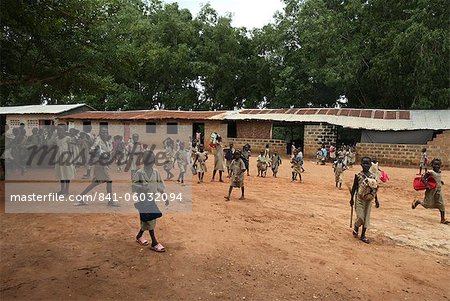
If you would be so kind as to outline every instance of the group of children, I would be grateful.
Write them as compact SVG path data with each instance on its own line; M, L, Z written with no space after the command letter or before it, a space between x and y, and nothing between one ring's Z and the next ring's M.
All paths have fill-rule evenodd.
M322 147L317 149L315 156L315 160L316 164L325 165L328 159L328 157L333 164L337 159L342 158L342 160L345 165L350 167L354 165L356 160L356 151L354 146L347 146L343 144L337 149L332 143L328 150L324 144Z
M33 135L27 138L20 127L13 131L14 137L8 137L8 148L12 151L17 143L25 141L36 144L56 144L59 153L69 152L74 155L87 152L89 156L98 158L114 156L119 168L122 163L121 158L125 158L125 170L131 172L132 191L136 193L163 193L165 188L164 181L155 166L155 155L147 146L139 142L139 135L133 134L129 142L125 144L121 137L115 136L112 142L106 128L101 128L97 138L88 131L81 132L67 129L65 125L60 125L44 133L44 140L40 138L39 133L33 130ZM368 244L366 232L370 224L372 201L377 209L380 207L377 193L381 171L376 158L363 157L361 161L362 170L355 175L351 192L350 206L355 208L357 218L353 226L353 236ZM245 199L244 178L246 172L249 176L249 161L251 154L251 147L247 144L240 150L234 148L232 143L228 148L223 148L221 136L217 135L214 145L214 168L212 176L212 182L219 171L219 181L223 183L223 173L226 167L231 184L225 199L229 201L233 188L240 188L241 192L240 200ZM198 183L202 183L207 170L206 165L208 154L203 145L191 141L187 148L184 142L167 139L163 143L165 155L164 169L168 180L174 177L172 169L177 162L179 171L177 182L182 184L189 165L192 164L192 171L198 175ZM427 187L424 200L414 200L411 206L414 210L419 204L426 208L436 208L440 211L441 223L450 224L445 218L445 207L442 193L441 162L438 158L431 161L432 170L428 171L428 157L424 148L421 156L419 173ZM150 245L151 249L157 252L165 252L164 246L157 241L155 234L156 219L162 215L155 203L149 200L142 202L136 202L135 206L139 212L141 227L135 239L141 245ZM332 160L336 187L342 188L344 171L350 168L354 162L354 150L344 146L338 150L331 146L329 154L324 146L317 153L318 164L325 164L328 153ZM87 171L85 177L90 177L91 168L95 169L92 181L80 195L86 194L100 183L106 183L107 193L112 194L112 183L108 164L89 164L84 161ZM277 151L270 152L269 144L257 158L258 176L265 177L269 166L272 170L273 177L276 177L283 160ZM55 165L55 173L61 184L60 194L68 194L70 181L74 178L76 162L73 164ZM303 153L294 147L290 161L292 170L292 181L302 180L303 166ZM429 187L428 182L432 176L437 184L435 188ZM149 231L151 244L143 237L144 231ZM142 156L143 167L139 167L137 154ZM107 202L111 206L119 206L113 202ZM81 201L78 205L87 205Z

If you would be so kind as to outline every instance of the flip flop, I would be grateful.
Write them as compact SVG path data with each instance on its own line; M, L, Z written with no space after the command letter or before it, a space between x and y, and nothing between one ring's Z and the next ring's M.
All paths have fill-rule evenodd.
M138 239L136 239L136 242L143 246L145 246L149 245L149 241L142 237Z
M153 246L150 247L150 249L156 252L165 252L166 250L164 246L159 243L157 245Z

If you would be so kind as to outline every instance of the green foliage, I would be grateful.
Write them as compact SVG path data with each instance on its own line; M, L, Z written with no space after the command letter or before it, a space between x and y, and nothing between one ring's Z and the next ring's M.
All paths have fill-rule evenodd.
M450 93L449 88L450 53L449 34L450 22L448 17L450 7L445 1L439 0L434 1L418 0L392 2L387 0L350 0L338 1L312 0L306 1L288 0L284 13L279 15L275 29L270 28L267 34L282 37L282 43L273 44L277 59L273 60L273 65L281 70L275 73L281 81L277 86L275 98L288 100L292 97L299 97L298 102L293 105L304 105L305 95L315 105L327 106L332 105L339 95L346 95L352 107L413 108L449 108ZM283 57L281 64L278 57Z
M1 69L0 94L2 105L14 105L40 103L66 103L85 102L100 110L165 108L170 109L223 109L265 107L270 108L316 106L333 106L340 95L346 95L352 107L410 108L420 109L449 108L450 90L449 74L450 64L449 6L445 0L415 0L394 2L386 0L285 0L284 12L277 12L274 23L252 31L231 26L231 16L221 16L207 3L196 17L185 9L180 9L177 4L166 4L158 0L145 1L135 0L1 0Z

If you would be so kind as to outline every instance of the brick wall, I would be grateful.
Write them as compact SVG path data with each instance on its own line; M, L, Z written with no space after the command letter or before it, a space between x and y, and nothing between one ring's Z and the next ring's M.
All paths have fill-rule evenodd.
M450 147L450 131L444 131L443 133L436 136L437 137L425 145L403 144L390 144L368 143L358 143L356 147L358 160L363 156L376 157L380 163L386 165L409 166L418 166L420 161L421 153L422 148L426 148L429 159L437 158L442 159L443 167L448 168L450 167L450 157L449 153Z
M227 124L226 122L218 121L206 121L205 124L205 140L204 138L205 144L205 148L210 151L209 143L210 145L210 136L212 132L216 132L217 133L221 136L224 143L227 143L227 139L228 131Z
M268 139L272 138L272 121L237 121L236 125L237 127L237 138L247 138Z
M336 144L337 134L337 130L335 125L326 124L324 123L319 123L321 124L305 125L304 130L304 157L314 157L316 153L318 148L324 144L328 149L331 144Z
M265 150L266 144L270 144L270 150L277 150L279 154L284 155L286 154L286 144L283 140L263 139L241 138L227 138L227 144L232 142L236 149L242 149L243 145L247 143L251 144L252 154L253 156L257 156L261 150Z

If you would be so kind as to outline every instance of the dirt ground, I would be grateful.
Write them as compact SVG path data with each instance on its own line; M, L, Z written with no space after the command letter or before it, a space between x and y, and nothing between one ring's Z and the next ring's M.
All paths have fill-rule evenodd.
M159 254L137 244L133 241L139 225L138 214L1 214L0 224L1 242L1 276L0 299L76 300L279 300L450 300L450 226L439 224L439 211L421 208L411 209L411 201L423 193L412 190L412 180L417 170L402 168L385 168L392 180L379 189L380 209L372 209L372 227L367 233L372 243L368 245L353 238L349 226L349 193L347 189L337 190L334 186L334 177L331 166L317 166L311 162L305 162L304 183L290 183L290 166L285 158L278 177L257 178L255 161L251 162L251 176L246 178L246 201L238 201L239 193L233 190L231 202L223 201L229 183L209 182L212 173L207 173L205 184L193 184L193 211L188 213L166 213L158 222L156 231L160 242L166 246L168 252ZM350 183L359 166L345 172L345 183ZM450 184L450 171L443 171L443 181ZM444 194L449 195L449 187L444 185Z

